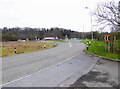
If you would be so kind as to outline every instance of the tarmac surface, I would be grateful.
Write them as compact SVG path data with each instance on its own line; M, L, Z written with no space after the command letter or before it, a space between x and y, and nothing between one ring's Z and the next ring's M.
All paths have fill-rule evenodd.
M119 86L120 88L119 75L120 77L118 70L119 72L119 68L120 64L117 62L112 61L108 60L106 60L99 58L97 64L96 63L92 70L88 73L79 78L77 81L70 85L70 87L87 87L85 88L90 87L103 87L105 89L105 87L108 88L106 87L113 89L118 89Z
M57 47L41 51L24 54L15 55L7 57L3 57L2 66L2 86L5 87L66 87L73 83L80 77L91 70L96 63L97 61L98 60L93 57L86 56L83 52L84 47L85 49L85 45L78 40L70 40L67 42L59 43L59 42L56 44L60 44Z
M80 89L91 87L91 88L96 87L110 87L113 89L119 88L117 87L120 86L119 81L119 71L118 73L119 67L119 62L109 61L111 60L105 60L98 57L92 56L94 55L89 55L83 52L83 50L85 47L85 45L84 44L79 42L79 40L70 40L67 42L62 42L64 43L59 42L56 44L60 44L57 47L41 51L24 54L15 55L7 57L3 57L2 68L2 79L3 81L1 86L5 88L6 87L63 87L70 88L72 87Z

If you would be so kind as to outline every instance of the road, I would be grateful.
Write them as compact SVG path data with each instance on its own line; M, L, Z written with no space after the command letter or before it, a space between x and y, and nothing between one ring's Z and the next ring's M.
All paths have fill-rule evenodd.
M58 43L59 44L57 47L41 51L33 52L24 54L20 54L7 57L3 57L2 62L2 86L5 87L47 87L66 86L70 86L68 85L74 82L81 76L86 73L90 71L96 63L98 61L93 57L86 56L83 52L82 52L85 47L85 45L84 44L79 42L79 40L69 40L68 42Z

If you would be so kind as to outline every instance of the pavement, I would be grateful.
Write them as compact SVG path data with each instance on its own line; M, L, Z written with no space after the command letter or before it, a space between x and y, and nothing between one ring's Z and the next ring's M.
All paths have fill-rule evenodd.
M91 88L96 87L100 87L104 88L104 89L108 87L108 88L115 89L120 89L117 87L120 87L119 72L119 66L120 66L119 62L116 62L108 60L103 59L100 57L95 65L92 70L88 73L79 78L77 81L70 85L70 87L85 87L83 88L87 87L86 88L90 87L88 88L93 87Z

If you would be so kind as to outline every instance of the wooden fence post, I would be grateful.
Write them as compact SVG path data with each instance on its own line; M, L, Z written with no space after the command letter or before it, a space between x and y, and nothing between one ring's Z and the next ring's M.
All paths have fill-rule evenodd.
M108 52L110 52L110 42L108 42Z
M116 49L115 51L116 47L116 36L114 36L113 45L113 53L115 53Z

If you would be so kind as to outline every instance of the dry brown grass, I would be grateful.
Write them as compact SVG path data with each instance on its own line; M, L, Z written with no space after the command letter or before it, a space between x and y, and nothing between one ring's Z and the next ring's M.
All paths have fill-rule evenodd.
M29 52L40 50L47 49L55 46L53 43L49 42L37 42L33 41L25 42L11 41L7 42L0 42L0 56L6 56L14 54L14 48L16 48L16 52L17 54Z

